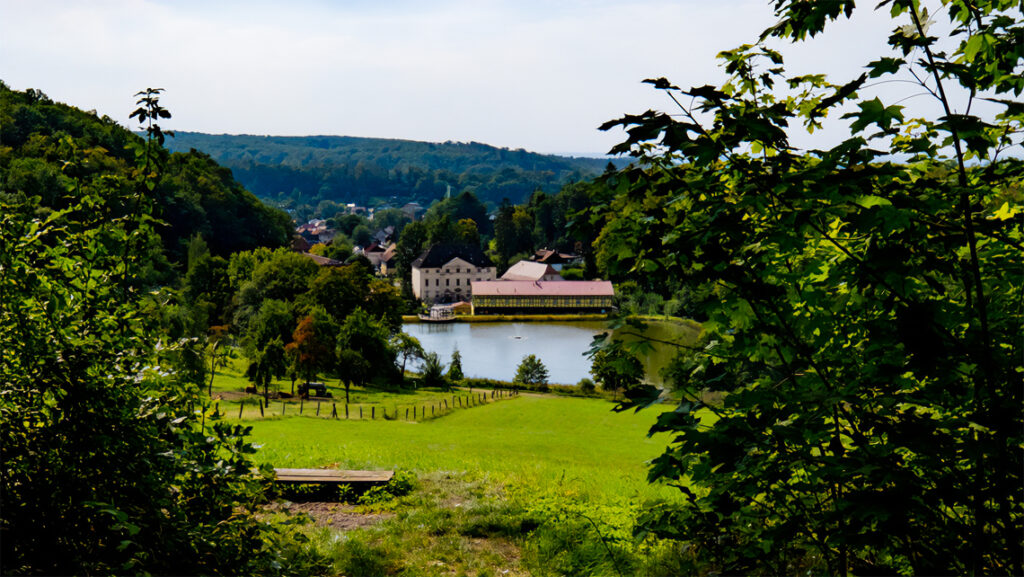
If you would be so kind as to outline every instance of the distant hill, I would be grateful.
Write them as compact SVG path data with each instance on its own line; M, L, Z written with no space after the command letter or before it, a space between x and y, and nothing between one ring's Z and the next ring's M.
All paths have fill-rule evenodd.
M129 182L135 169L134 153L125 147L141 138L112 120L65 104L54 102L39 90L13 91L0 80L0 200L13 206L31 206L35 197L42 213L65 208L75 183L68 174L76 174L84 187L95 186L110 188L113 182ZM154 215L162 221L155 227L159 236L152 254L153 283L168 282L185 263L190 239L197 233L203 236L213 254L222 256L262 246L275 247L286 245L291 238L292 224L288 214L264 204L234 179L230 172L201 152L172 154L162 151L164 158L160 181L151 194ZM81 165L70 172L64 161L79 157Z
M198 150L208 154L220 164L231 169L236 179L258 196L288 205L309 204L314 206L323 199L369 206L384 204L400 205L408 201L417 201L424 205L444 196L450 184L453 194L471 189L481 201L499 204L504 197L519 204L537 189L554 193L567 183L592 178L602 173L610 160L604 159L563 157L495 147L483 144L454 142L434 143L403 140L334 136L314 136L294 137L243 135L217 135L178 131L176 137L167 141L170 149L179 151ZM621 166L626 161L615 159L614 163Z

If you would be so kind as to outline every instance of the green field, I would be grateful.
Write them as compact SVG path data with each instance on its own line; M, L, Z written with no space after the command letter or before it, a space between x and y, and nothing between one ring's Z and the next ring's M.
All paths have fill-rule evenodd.
M348 421L300 417L251 421L254 442L262 446L257 459L278 467L333 467L360 469L407 469L421 474L439 471L451 471L479 476L494 476L503 482L539 488L554 483L571 483L583 490L623 496L654 496L664 491L645 483L645 462L663 451L668 437L645 437L656 413L613 413L611 403L600 400L527 395L452 413L446 417L420 423L399 421Z
M338 574L445 575L603 575L620 573L657 575L669 570L663 560L673 549L651 539L638 544L631 535L637 516L651 503L678 500L676 489L646 483L646 462L663 451L669 437L645 435L658 411L614 413L612 403L604 400L524 394L417 422L398 420L349 420L296 416L242 419L252 430L251 439L259 448L255 459L275 467L386 469L414 472L417 480L412 494L383 504L356 506L356 513L391 515L382 522L355 529L310 528L313 545L333 560ZM432 396L438 393L410 393L406 397Z
M217 373L212 392L221 418L238 422L240 403L244 401L241 423L251 428L251 441L259 448L255 460L273 467L300 468L385 469L411 472L417 478L412 493L390 501L355 504L352 515L384 515L383 520L350 529L314 525L307 530L314 546L332 560L337 574L448 575L586 575L671 573L672 547L649 538L640 544L631 535L638 516L653 503L678 501L677 489L647 483L647 462L661 453L669 441L668 435L646 436L658 413L672 407L617 414L608 400L528 393L492 398L489 390L389 390L353 387L348 419L344 419L344 391L335 380L327 380L334 398L320 402L320 416L316 416L317 401L301 402L297 399L272 399L260 417L259 396L241 394L247 382L239 359ZM270 390L290 391L291 381L275 381ZM418 407L418 418L405 420L405 408ZM337 404L339 419L330 418L332 405ZM436 407L434 415L423 417L425 408Z

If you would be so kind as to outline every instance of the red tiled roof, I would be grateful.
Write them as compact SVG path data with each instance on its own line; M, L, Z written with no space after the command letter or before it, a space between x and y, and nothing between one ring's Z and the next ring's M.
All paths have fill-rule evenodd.
M482 281L470 283L473 296L507 296L511 295L530 296L614 296L613 284L609 281L528 281L500 280L498 281Z

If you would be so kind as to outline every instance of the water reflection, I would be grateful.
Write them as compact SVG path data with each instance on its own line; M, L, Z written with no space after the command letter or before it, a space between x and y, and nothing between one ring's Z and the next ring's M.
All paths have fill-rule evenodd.
M589 376L590 362L583 354L589 349L593 336L605 331L603 322L581 322L577 323L455 323L441 324L419 323L405 325L403 331L418 338L426 351L437 353L445 363L449 362L453 351L458 348L462 357L463 374L472 377L490 378L511 381L522 358L530 353L536 355L549 370L551 384L575 384L581 379Z
M537 355L549 370L551 384L575 384L585 377L590 377L590 360L583 355L589 349L594 336L608 331L606 323L594 321L563 323L457 323L441 324L419 323L405 325L403 330L419 339L425 350L437 353L446 365L450 360L452 353L457 347L461 354L464 374L471 377L490 378L511 381L518 365L526 354ZM676 347L656 343L640 358L648 374L648 381L660 385L662 381L659 373L677 351ZM650 323L644 334L663 341L691 342L696 336L696 329L672 323ZM623 335L628 340L637 340L633 335ZM634 328L623 332L635 332Z

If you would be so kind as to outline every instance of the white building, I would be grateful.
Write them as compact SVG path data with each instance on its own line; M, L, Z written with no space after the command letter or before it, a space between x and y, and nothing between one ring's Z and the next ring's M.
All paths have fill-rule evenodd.
M412 263L411 281L414 295L425 303L452 302L471 299L471 282L496 280L496 270L493 264L480 248L475 246L440 244L431 247Z

